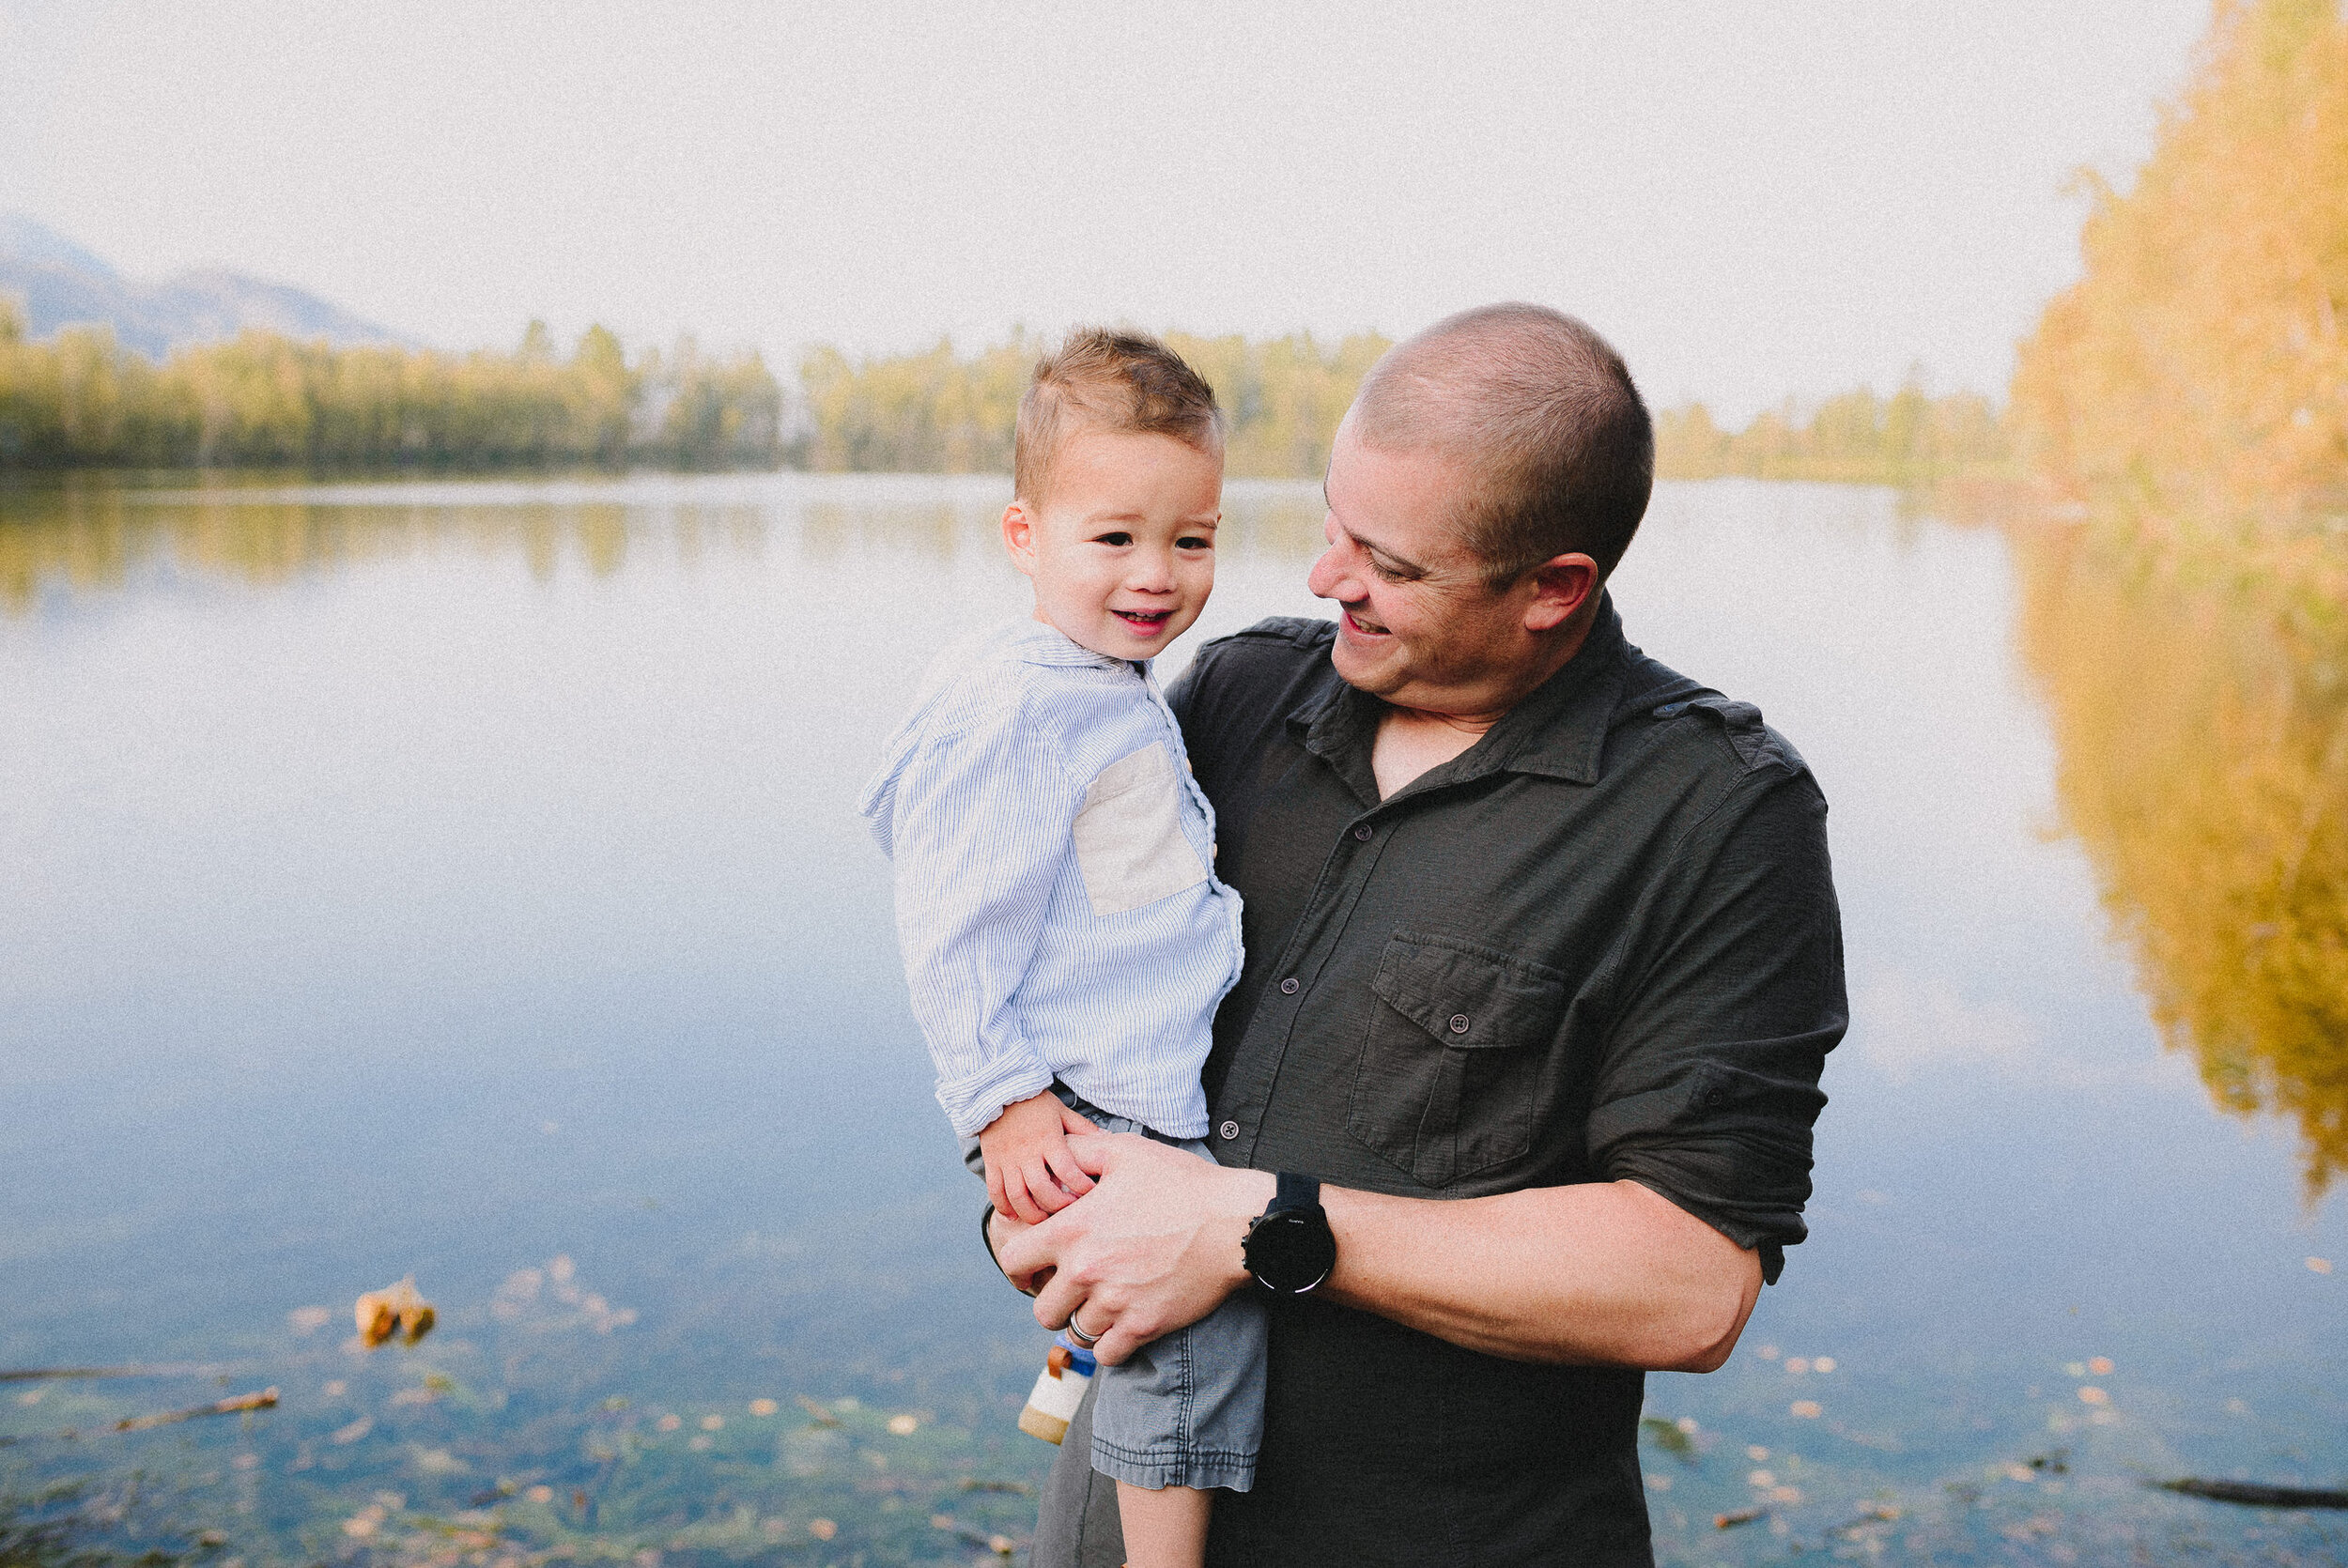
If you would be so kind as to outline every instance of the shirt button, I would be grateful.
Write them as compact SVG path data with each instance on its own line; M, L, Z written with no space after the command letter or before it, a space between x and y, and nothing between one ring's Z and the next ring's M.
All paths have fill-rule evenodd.
M1449 1021L1449 1027L1454 1034L1465 1034L1471 1027L1471 1019L1466 1014L1454 1014Z
M1290 976L1283 979L1280 983L1280 991L1285 994L1294 994L1300 990L1300 982L1296 977Z
M1227 1120L1221 1124L1218 1130L1221 1137L1227 1141L1236 1139L1240 1131L1240 1128L1236 1121Z
M1373 837L1374 830L1367 825L1357 826L1353 831L1353 836L1356 840L1367 842Z

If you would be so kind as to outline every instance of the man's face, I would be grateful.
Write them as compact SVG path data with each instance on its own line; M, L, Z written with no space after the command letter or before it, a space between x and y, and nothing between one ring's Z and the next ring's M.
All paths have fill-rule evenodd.
M1222 467L1220 452L1202 453L1171 437L1086 429L1072 434L1057 456L1042 504L1014 501L1002 517L1005 542L1015 564L1034 580L1036 617L1092 652L1130 661L1154 657L1195 622L1213 590Z
M1522 584L1496 591L1488 585L1483 567L1458 537L1456 521L1472 491L1469 471L1460 460L1433 451L1385 452L1364 447L1355 438L1350 418L1337 434L1325 484L1328 546L1307 578L1311 592L1341 607L1333 661L1347 683L1398 705L1460 716L1486 716L1522 695L1524 669L1539 653L1524 620L1531 595Z

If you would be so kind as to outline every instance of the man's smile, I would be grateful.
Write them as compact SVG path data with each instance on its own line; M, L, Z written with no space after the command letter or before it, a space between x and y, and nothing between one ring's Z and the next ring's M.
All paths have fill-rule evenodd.
M1383 636L1388 634L1389 628L1364 618L1352 605L1341 606L1342 614L1348 628L1363 636Z

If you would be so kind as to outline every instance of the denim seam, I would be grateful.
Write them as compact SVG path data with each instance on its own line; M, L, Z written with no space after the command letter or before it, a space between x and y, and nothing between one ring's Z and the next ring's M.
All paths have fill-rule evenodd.
M1094 1450L1133 1464L1160 1464L1178 1463L1184 1458L1212 1461L1221 1464L1252 1466L1258 1459L1257 1452L1212 1449L1184 1451L1177 1449L1152 1450L1134 1450L1099 1436L1096 1430L1093 1441Z
M1178 1333L1179 1380L1180 1389L1178 1437L1184 1452L1195 1452L1197 1437L1196 1417L1196 1370L1193 1356L1193 1334L1186 1329Z
M1090 1460L1095 1472L1123 1483L1153 1490L1174 1485L1201 1490L1223 1489L1245 1492L1253 1489L1257 1467L1257 1456L1219 1451L1171 1456L1139 1453L1100 1438L1096 1431Z

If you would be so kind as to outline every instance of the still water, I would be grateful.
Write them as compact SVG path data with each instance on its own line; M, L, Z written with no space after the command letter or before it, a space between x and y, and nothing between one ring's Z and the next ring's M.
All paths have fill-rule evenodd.
M352 485L76 483L0 493L0 1367L160 1366L143 1377L0 1381L0 1494L84 1484L51 1502L122 1550L155 1543L218 1563L972 1562L1024 1545L1047 1451L1011 1427L1043 1341L975 1246L976 1186L957 1167L895 968L885 873L850 805L932 648L1021 602L991 535L1000 481L783 476ZM1634 641L1763 710L1811 759L1831 799L1855 1025L1830 1065L1812 1227L1722 1372L1651 1378L1647 1466L1660 1557L1672 1563L1772 1561L1802 1554L1953 1562L2324 1561L2348 1558L2348 1515L2246 1509L2148 1489L2180 1476L2348 1484L2348 1224L2324 1189L2343 1154L2348 647L2335 618L2266 623L2236 599L2128 584L2050 531L1954 526L1865 488L1724 483L1664 487L1615 588ZM1193 643L1271 613L1300 613L1320 516L1313 486L1233 485L1216 596ZM348 1345L352 1298L412 1273L440 1322L416 1349ZM276 1408L116 1434L112 1422L270 1387Z

